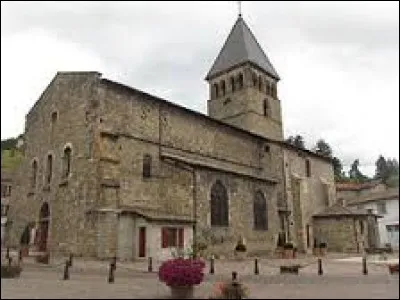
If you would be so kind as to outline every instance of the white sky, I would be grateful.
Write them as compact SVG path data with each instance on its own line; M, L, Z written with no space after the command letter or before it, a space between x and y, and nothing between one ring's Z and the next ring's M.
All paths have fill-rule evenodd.
M1 138L15 137L24 131L24 117L57 71L99 71L107 78L113 79L185 106L205 113L208 88L204 78L222 46L237 17L237 5L235 1L213 2L11 2L1 1ZM243 16L282 79L277 89L282 105L285 136L300 134L304 136L307 146L312 147L317 139L324 138L346 166L357 158L361 161L361 170L371 176L374 171L374 164L379 155L399 158L399 2L254 2L246 1L242 3Z

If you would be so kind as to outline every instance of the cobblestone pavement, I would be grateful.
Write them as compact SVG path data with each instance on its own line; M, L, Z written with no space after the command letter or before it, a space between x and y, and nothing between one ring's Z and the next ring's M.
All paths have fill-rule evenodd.
M260 275L254 275L254 262L250 260L244 261L216 261L215 268L215 274L209 274L209 265L207 265L205 281L195 289L195 296L200 299L209 298L215 281L229 280L231 271L237 271L242 282L249 287L250 297L254 299L291 298L300 298L305 299L320 298L331 299L336 298L347 299L362 298L366 299L399 298L399 275L388 275L387 266L368 264L368 275L361 275L361 263L349 262L338 262L331 259L324 260L324 273L321 277L317 275L317 266L314 258L308 261L300 260L290 262L304 265L299 275L279 275L279 266L284 260L261 260L260 262ZM24 269L19 279L1 279L1 298L22 298L39 299L62 298L96 298L100 299L113 298L149 298L168 299L171 291L164 284L160 283L155 272L147 273L147 262L131 263L118 263L114 284L107 283L108 267L108 262L86 261L76 259L72 265L69 281L62 280L63 272L62 260L50 266L39 266L27 260L24 265ZM156 263L153 269L157 270L158 265Z

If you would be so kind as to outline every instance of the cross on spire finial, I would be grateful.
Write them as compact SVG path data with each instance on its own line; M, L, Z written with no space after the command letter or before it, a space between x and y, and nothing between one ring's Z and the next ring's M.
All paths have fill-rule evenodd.
M241 9L241 1L237 1L238 5L238 10L239 14L238 14L240 18L242 16Z

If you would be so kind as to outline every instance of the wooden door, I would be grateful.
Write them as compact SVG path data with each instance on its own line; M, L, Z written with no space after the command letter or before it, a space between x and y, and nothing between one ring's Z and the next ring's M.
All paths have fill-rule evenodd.
M144 227L140 227L139 230L139 257L145 257L146 255L146 228Z

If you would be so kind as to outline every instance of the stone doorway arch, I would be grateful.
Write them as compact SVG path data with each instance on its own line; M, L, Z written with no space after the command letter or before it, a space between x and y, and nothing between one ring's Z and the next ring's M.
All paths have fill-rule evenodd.
M41 207L39 215L39 226L37 234L37 247L39 252L46 252L47 250L48 235L49 227L50 215L50 211L49 206L47 202L45 202Z

